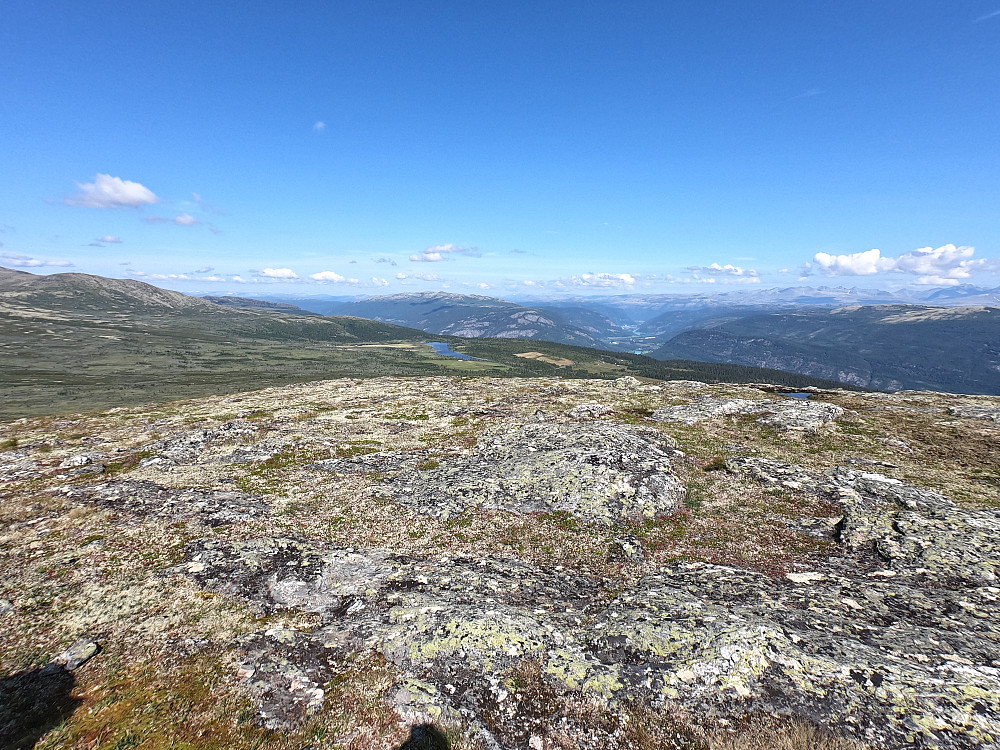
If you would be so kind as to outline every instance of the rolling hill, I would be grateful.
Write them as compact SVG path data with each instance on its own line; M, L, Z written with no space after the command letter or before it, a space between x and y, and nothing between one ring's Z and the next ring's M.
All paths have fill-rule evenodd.
M523 377L541 374L575 378L612 378L628 375L653 379L681 379L714 382L773 382L793 387L830 385L814 378L719 363L661 363L649 358L556 343L510 338L461 338L429 335L423 331L368 319L296 314L266 307L233 307L159 288L142 282L71 273L42 276L0 268L0 389L0 418L100 409L131 404L258 389L274 385L342 377L368 377L389 375L482 374L503 377ZM438 354L425 342L433 338L445 340L476 359L462 360Z
M619 324L597 311L580 306L564 309L551 309L540 306L528 306L492 297L435 292L374 297L352 302L330 303L324 307L325 311L373 319L419 329L430 333L472 338L521 338L606 349L606 338L617 335L623 330Z

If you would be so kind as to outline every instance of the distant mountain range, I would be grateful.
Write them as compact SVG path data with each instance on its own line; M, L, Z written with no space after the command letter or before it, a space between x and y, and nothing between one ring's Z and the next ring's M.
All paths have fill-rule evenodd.
M189 296L140 282L73 273L38 275L0 267L0 419L94 409L263 388L313 380L390 375L483 374L502 378L557 374L567 378L615 378L627 375L656 379L701 380L707 382L765 382L791 388L831 386L829 382L805 376L724 363L660 362L649 357L512 337L508 320L520 320L523 326L569 326L565 318L511 303L488 304L475 320L484 322L491 313L504 337L465 339L435 334L360 317L325 317L287 304L228 297L217 301ZM427 311L468 313L473 300L423 299ZM426 340L438 338L475 358L459 359L436 353ZM602 317L579 313L577 330Z
M433 293L385 296L361 300L340 300L327 303L339 313L357 315L437 333L479 337L513 336L622 351L641 352L662 360L680 359L770 367L877 389L921 388L974 393L1000 393L1000 363L995 355L1000 337L1000 290L963 285L918 291L823 287L733 290L716 294L625 295L581 296L557 299L523 298L516 302L481 296ZM316 309L322 302L301 300L299 304Z
M710 319L673 337L651 356L661 359L689 359L744 364L791 371L881 390L920 389L968 393L1000 394L1000 307L969 306L948 308L911 305L879 305L747 314Z
M527 338L588 347L607 348L609 338L626 333L622 325L597 310L585 306L559 309L534 305L528 306L492 297L438 292L428 292L374 297L358 301L298 301L299 305L324 314L346 315L367 318L423 330L435 334L477 338Z

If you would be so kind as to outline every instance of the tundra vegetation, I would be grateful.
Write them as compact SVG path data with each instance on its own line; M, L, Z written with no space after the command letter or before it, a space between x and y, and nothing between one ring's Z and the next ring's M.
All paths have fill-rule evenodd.
M1000 399L924 392L889 395L813 388L807 400L786 398L778 387L653 380L436 376L327 380L95 412L25 417L0 422L0 732L4 747L69 748L718 748L976 748L1000 743L1000 672L997 567L1000 524Z

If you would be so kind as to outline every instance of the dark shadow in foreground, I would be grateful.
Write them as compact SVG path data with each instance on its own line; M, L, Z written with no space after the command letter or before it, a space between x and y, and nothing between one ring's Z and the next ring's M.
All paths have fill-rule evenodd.
M432 724L423 724L412 727L409 739L396 749L398 750L449 750L449 742L443 733Z
M44 734L56 727L72 714L81 701L71 696L75 681L74 675L59 664L50 664L44 667L17 673L0 680L0 750L30 750Z

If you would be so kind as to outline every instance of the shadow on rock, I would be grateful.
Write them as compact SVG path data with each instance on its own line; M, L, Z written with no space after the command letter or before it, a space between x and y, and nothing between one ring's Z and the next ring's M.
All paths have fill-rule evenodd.
M71 696L75 681L74 675L62 665L53 663L44 667L17 673L0 680L0 750L30 750L44 734L56 727L72 714L81 701Z
M412 727L409 739L397 748L397 750L449 750L450 745L444 734L432 724L423 724Z

